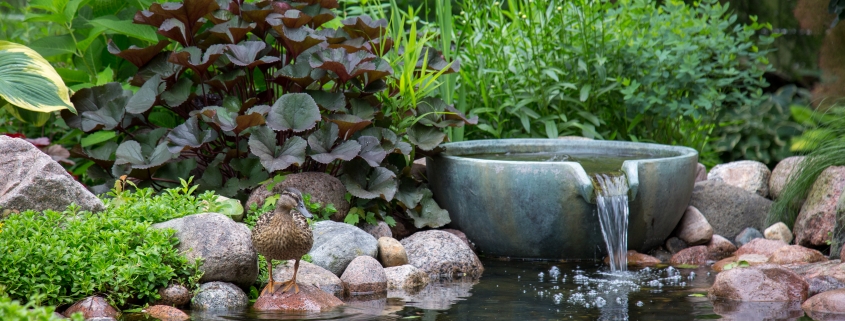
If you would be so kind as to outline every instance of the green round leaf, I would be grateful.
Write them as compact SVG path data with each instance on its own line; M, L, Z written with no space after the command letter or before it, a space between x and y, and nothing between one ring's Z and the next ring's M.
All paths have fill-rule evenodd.
M280 97L271 107L266 120L268 127L276 131L291 130L295 132L301 132L313 128L320 119L320 113L318 105L311 96L305 93L289 93Z

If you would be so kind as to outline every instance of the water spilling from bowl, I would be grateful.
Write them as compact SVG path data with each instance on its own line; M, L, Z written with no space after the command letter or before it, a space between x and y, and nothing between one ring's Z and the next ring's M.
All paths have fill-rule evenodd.
M628 188L627 181L624 175L598 174L594 176L597 184L596 204L602 234L607 248L609 259L609 264L612 272L619 272L627 270L628 224L629 209L628 198Z

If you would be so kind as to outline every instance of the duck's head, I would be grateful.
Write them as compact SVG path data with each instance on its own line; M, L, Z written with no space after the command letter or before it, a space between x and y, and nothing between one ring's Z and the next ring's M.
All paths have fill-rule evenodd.
M277 202L277 207L291 209L295 209L307 218L311 218L312 216L304 204L301 193L297 188L289 187L284 189Z

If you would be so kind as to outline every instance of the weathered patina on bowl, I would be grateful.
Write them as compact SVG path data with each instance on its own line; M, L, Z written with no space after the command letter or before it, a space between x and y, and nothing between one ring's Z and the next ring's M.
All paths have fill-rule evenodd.
M645 154L655 158L632 160L626 160L621 169L629 181L629 248L643 252L662 244L678 223L689 203L693 189L698 155L692 148L643 143L611 141L545 139L503 139L470 141L442 144L444 152L427 160L427 170L430 187L438 204L449 211L453 225L463 231L484 253L496 256L555 259L602 259L606 252L596 211L594 188L592 182L581 165L575 162L547 162L492 160L462 157L468 155L499 153L527 153L550 152L569 154L600 154L604 155Z

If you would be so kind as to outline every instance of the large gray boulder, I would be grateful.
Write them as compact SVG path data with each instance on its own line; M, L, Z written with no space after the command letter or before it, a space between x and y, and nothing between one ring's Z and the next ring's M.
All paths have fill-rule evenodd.
M400 242L405 248L410 264L422 270L435 278L459 276L468 276L474 278L480 277L484 269L476 254L458 237L453 234L439 230L429 230L415 233Z
M324 206L331 204L337 209L336 213L332 215L331 219L337 221L342 221L346 216L350 207L349 202L345 200L346 188L338 178L322 172L305 172L287 175L283 181L278 183L269 182L260 186L254 190L248 199L245 208L249 208L252 204L256 204L260 207L268 196L279 194L286 188L291 187L299 189L302 193L311 195L311 202L317 202ZM267 189L268 184L274 184L271 191Z
M818 177L811 188L795 222L793 229L796 244L811 247L824 247L831 238L834 229L837 204L845 188L845 166L831 166L824 170Z
M788 181L789 177L797 169L799 164L805 159L805 156L793 156L784 159L779 162L772 171L769 181L769 195L771 199L776 200L780 195Z
M236 222L224 215L216 213L202 213L171 220L153 225L152 227L161 229L170 228L176 231L175 236L179 241L178 249L185 254L190 261L199 258L203 261L201 268L203 275L199 283L218 281L233 283L243 288L248 288L258 277L257 256L252 244L251 232L246 225Z
M698 209L705 217L714 230L714 234L721 235L728 239L734 239L745 227L753 227L759 230L766 229L765 220L773 202L755 193L749 192L741 188L729 185L719 181L707 180L695 184L690 202L690 205Z
M73 202L83 210L95 212L103 211L105 207L103 202L70 176L64 168L49 156L30 143L22 139L0 135L0 181L0 209L21 211L30 210L42 211L49 210L63 211Z
M757 194L763 197L767 197L769 193L768 185L771 172L765 164L757 161L744 160L727 163L714 166L708 173L708 180L719 181L732 185Z
M374 237L361 229L349 224L330 221L322 221L314 224L313 233L314 243L310 252L313 263L326 269L338 276L342 274L350 262L358 256L365 255L375 258L378 250L377 241Z

